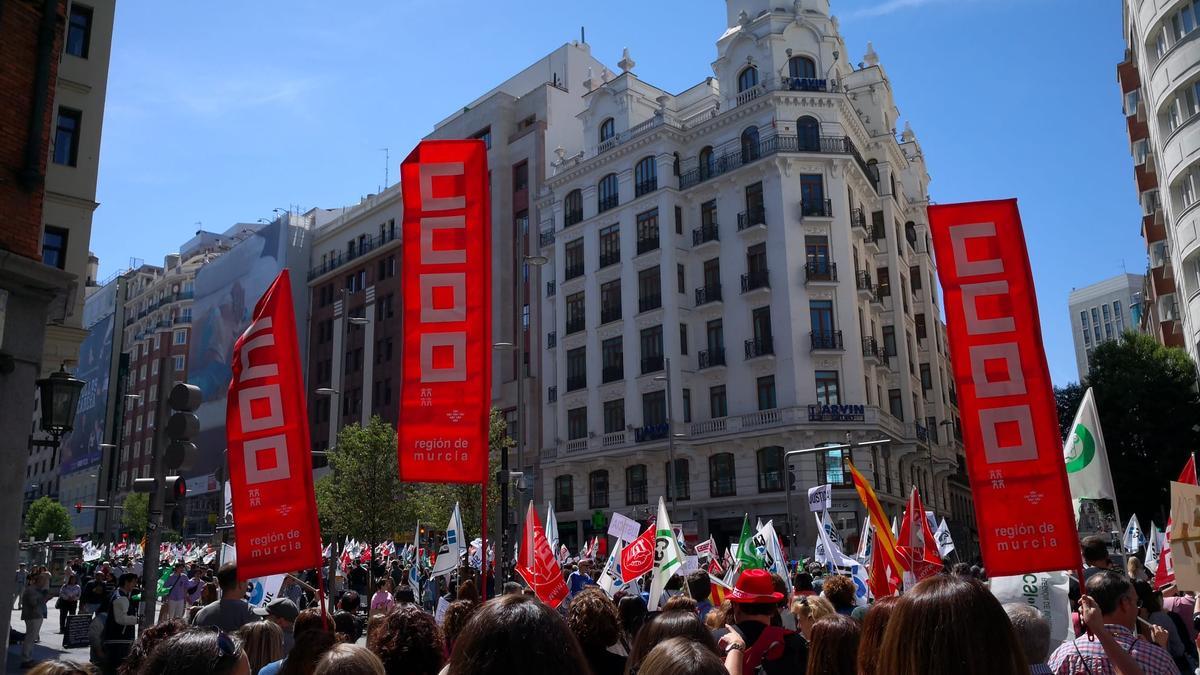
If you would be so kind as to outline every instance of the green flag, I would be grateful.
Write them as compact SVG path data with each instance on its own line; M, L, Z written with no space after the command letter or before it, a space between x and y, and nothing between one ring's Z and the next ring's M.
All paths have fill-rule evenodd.
M737 559L739 568L743 570L754 569L761 569L765 568L765 562L753 542L754 532L748 521L748 515L745 515L737 552Z
M167 580L172 573L172 567L168 567L163 570L157 584L157 597L163 597L167 596L170 590L166 585Z

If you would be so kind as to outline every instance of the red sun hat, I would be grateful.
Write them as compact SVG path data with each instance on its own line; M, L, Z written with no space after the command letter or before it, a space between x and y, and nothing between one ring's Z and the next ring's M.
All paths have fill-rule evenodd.
M766 571L759 569L751 569L741 574L736 583L734 589L727 598L733 603L777 603L784 599L783 594L775 590L772 575Z

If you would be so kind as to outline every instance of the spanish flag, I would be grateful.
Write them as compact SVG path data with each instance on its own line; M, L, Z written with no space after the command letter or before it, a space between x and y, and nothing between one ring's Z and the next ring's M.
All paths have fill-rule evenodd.
M721 580L710 573L710 583L711 587L710 596L710 600L714 607L721 607L729 594L732 592L732 589Z
M873 523L885 523L889 522L876 495L870 485L857 470L852 463L848 462L855 488ZM887 526L875 527L875 537L874 546L882 552L894 573L902 575L907 568L897 550L897 544L893 534Z

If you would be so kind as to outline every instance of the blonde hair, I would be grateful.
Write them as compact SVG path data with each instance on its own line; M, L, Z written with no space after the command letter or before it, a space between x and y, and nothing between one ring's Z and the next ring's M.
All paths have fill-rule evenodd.
M315 668L312 675L386 675L383 663L379 657L365 647L354 644L340 643L335 645L322 656Z
M817 595L810 596L801 596L792 602L790 609L793 615L816 621L828 615L835 614L836 610L832 604L827 598Z
M283 631L278 625L270 621L256 621L246 624L237 630L236 634L240 641L249 661L251 672L256 672L269 663L283 658Z
M1126 566L1126 571L1129 577L1136 579L1142 579L1141 573L1144 568L1144 566L1141 560L1135 556L1131 556L1127 559Z

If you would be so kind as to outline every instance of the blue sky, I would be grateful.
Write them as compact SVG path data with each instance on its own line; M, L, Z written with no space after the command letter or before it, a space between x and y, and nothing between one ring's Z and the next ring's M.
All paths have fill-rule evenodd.
M200 227L220 231L233 223L270 217L274 208L342 206L378 189L385 179L384 147L391 148L391 181L404 154L441 119L559 45L577 38L581 24L597 58L612 66L629 46L639 78L677 92L710 75L716 40L725 25L721 0L567 0L328 2L318 0L188 3L124 0L118 3L92 247L101 260L103 278L137 257L156 264ZM1070 290L1120 273L1145 271L1145 254L1115 66L1122 56L1120 3L1065 0L832 0L852 61L857 63L871 40L893 84L902 120L910 121L924 148L936 202L1018 197L1032 260L1051 375L1058 385L1076 379L1066 299Z

